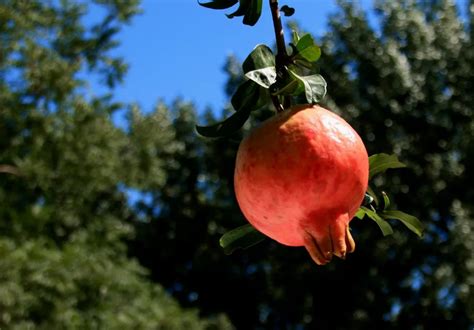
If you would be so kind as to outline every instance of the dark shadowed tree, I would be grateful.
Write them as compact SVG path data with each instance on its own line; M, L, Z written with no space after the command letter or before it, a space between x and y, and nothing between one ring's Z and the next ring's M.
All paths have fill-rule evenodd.
M239 329L298 329L305 328L328 329L436 329L442 327L442 321L450 320L450 329L470 329L474 323L474 271L472 203L474 191L472 187L474 154L472 146L474 133L472 88L474 59L472 1L464 18L451 0L427 1L404 0L400 1L377 1L375 11L365 12L349 2L341 2L339 10L331 18L328 31L322 38L323 54L320 71L328 81L329 94L324 103L349 121L362 136L370 153L384 152L397 154L409 167L374 179L375 186L390 193L398 207L418 216L429 228L421 241L395 222L395 235L384 238L371 220L354 220L351 224L358 244L356 252L345 261L337 260L325 267L315 267L303 249L284 247L268 240L253 248L226 256L218 248L218 239L226 230L245 223L233 196L232 178L235 154L242 134L238 133L230 138L205 141L195 135L196 114L191 105L179 102L171 106L171 116L176 139L185 145L172 156L176 163L167 163L163 169L167 173L165 189L143 189L153 196L151 204L146 201L137 205L145 220L137 223L139 236L132 243L134 253L151 272L154 279L165 284L186 306L200 306L205 313L226 312ZM229 75L228 94L233 92L241 78L237 60L229 59L226 68ZM251 120L252 125L270 115L267 109ZM211 122L215 119L210 111L200 120Z

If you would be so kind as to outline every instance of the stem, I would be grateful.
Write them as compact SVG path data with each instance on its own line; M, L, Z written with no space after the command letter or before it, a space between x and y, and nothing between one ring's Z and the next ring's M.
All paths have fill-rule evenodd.
M277 51L278 51L276 59L277 59L277 67L283 64L281 60L283 56L284 57L288 56L286 50L286 46L284 37L284 33L282 25L281 20L279 9L278 0L270 0L270 5L272 16L275 34L277 46Z
M277 47L276 64L277 78L279 73L284 72L288 56L286 49L286 45L284 36L284 32L281 20L279 8L278 0L269 0L272 17L274 28ZM278 112L283 111L283 108L287 108L291 105L291 100L290 96L284 96L284 103L282 108L277 96L272 96L272 101L276 108Z

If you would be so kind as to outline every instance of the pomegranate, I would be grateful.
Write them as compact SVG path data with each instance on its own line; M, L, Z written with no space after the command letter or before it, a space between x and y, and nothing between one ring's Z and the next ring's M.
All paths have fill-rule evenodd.
M311 105L301 105L284 111L274 116L252 131L240 144L237 156L234 179L236 198L245 217L259 231L282 244L289 246L305 246L313 260L319 265L323 265L330 261L334 255L344 259L347 253L355 251L355 243L349 230L349 223L361 204L368 185L369 164L367 151L360 137L347 122L334 113L319 106Z

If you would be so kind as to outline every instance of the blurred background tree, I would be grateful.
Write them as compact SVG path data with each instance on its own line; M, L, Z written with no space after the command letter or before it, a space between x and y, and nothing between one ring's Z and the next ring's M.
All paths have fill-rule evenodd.
M165 182L164 159L156 157L154 150L167 154L180 150L182 143L175 142L175 137L165 112L158 110L156 116L146 122L135 110L131 111L131 131L121 130L112 124L112 114L123 105L111 102L111 94L92 98L85 88L84 75L98 75L111 90L123 77L127 67L121 59L110 55L112 49L117 45L116 34L138 12L138 1L98 1L94 3L74 1L13 1L0 2L0 164L13 166L20 176L0 172L0 329L224 329L232 327L224 316L216 316L211 319L200 319L196 310L183 310L163 288L147 279L147 271L127 255L126 239L133 238L132 220L139 221L139 215L130 209L125 191L130 187L140 187L145 182L154 189L162 189ZM84 26L82 21L90 8L104 12L104 16L93 26ZM155 136L147 137L149 128L155 131Z
M411 169L394 171L375 181L376 187L389 190L400 208L416 215L429 227L423 240L419 240L400 226L393 236L383 239L376 225L368 220L351 221L359 249L345 261L336 260L324 267L315 267L303 249L284 247L268 240L253 248L226 256L217 244L222 233L245 222L234 199L232 181L235 155L242 132L226 139L207 140L196 137L195 123L216 121L214 112L199 113L192 104L179 100L170 105L159 102L152 112L144 114L135 105L130 108L126 130L114 126L111 117L122 105L112 102L110 95L91 97L83 86L83 72L98 74L111 89L122 79L126 68L122 60L111 56L117 30L137 12L136 2L96 1L107 13L96 25L87 27L80 23L87 6L80 2L8 1L0 6L0 164L14 165L23 176L0 174L0 328L8 328L202 328L229 328L229 322L220 314L224 312L238 329L439 329L449 319L449 329L470 329L474 324L473 174L474 150L473 94L474 47L473 42L474 2L470 0L464 17L452 0L412 1L377 1L374 12L365 12L352 3L341 1L322 40L321 72L328 81L329 94L324 103L349 121L362 136L370 152L396 153ZM228 75L227 92L230 96L242 78L238 60L230 57L225 68ZM160 287L149 280L159 283L185 307L198 308L207 319L199 319L196 311L183 310ZM258 113L244 131L272 114L270 108ZM232 109L223 109L222 118Z

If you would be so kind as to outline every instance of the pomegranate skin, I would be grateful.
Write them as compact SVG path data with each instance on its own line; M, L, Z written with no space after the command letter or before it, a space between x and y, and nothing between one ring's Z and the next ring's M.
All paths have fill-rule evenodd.
M336 114L318 106L302 105L287 110L274 116L255 129L242 141L237 154L234 182L237 201L245 217L259 231L282 244L290 246L305 246L315 263L322 265L330 261L333 255L343 258L355 249L355 244L348 227L350 221L361 204L367 189L369 168L368 155L362 140L349 124Z

